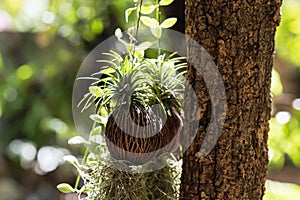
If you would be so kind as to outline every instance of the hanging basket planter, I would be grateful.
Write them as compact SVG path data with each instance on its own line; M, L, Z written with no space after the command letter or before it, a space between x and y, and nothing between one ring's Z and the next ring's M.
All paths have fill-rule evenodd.
M176 53L167 54L161 52L160 46L160 41L162 30L173 26L177 20L176 18L170 18L166 19L160 23L159 12L159 7L171 4L173 0L161 0L151 7L144 5L142 0L134 7L126 10L126 21L134 11L138 17L136 30L123 34L120 29L115 30L115 35L118 41L127 48L127 52L120 53L113 51L103 54L109 57L106 59L96 61L104 65L100 71L91 75L90 79L95 80L89 88L89 93L84 96L82 102L86 101L83 110L87 109L93 101L96 105L95 114L106 119L104 123L98 124L104 128L102 134L105 138L106 145L111 157L117 160L123 160L135 165L143 164L166 153L173 153L180 145L180 131L182 127L181 110L181 105L180 101L183 97L184 81L183 75L185 74L187 65L183 57L176 57ZM139 28L142 24L148 29L154 40L137 43L137 39ZM158 46L157 58L148 58L145 51L154 45ZM161 109L158 115L151 108L157 104ZM156 9L156 18L149 17Z
M112 113L108 119L105 134L106 142L109 150L112 157L118 160L125 160L137 164L142 164L152 159L155 155L155 151L158 147L160 138L157 133L162 125L160 120L157 117L151 110L146 108L142 105L138 103L135 103L129 106L125 105L119 107Z
M122 105L113 112L108 119L105 134L106 142L110 153L112 157L118 160L125 160L133 164L143 164L152 160L156 155L158 157L164 153L170 153L176 150L180 144L179 139L182 122L181 118L177 110L173 108L171 110L171 115L167 115L166 121L163 125L162 120L154 113L149 109L139 103L135 103L130 106Z
M185 65L180 63L180 58L173 57L174 55L168 56L164 54L159 56L158 59L149 59L145 58L132 60L130 55L122 56L115 52L105 54L113 58L110 60L103 60L99 61L109 65L104 67L100 72L93 74L93 76L100 76L90 88L90 93L84 97L89 100L93 99L97 105L96 114L103 117L108 116L106 124L102 124L105 128L104 134L107 147L112 158L126 161L133 165L140 165L152 160L165 154L174 152L180 145L180 131L182 127L182 120L180 114L181 107L179 99L182 95L183 91L183 82L182 77ZM156 113L150 108L158 104L161 110ZM102 74L107 77L101 78ZM88 101L85 105L89 105Z

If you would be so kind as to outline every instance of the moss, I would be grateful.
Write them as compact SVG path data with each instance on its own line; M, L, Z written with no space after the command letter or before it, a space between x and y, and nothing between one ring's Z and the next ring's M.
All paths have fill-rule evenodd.
M145 164L141 166L129 167L125 161L119 161L112 159L105 161L99 158L95 158L92 162L91 160L86 163L83 175L84 185L81 189L82 193L87 195L86 199L93 200L120 200L118 199L127 200L167 200L178 199L179 193L180 176L181 172L180 173L181 162L173 159L169 159L166 161L161 160ZM165 167L155 171L145 172L159 162L167 162Z

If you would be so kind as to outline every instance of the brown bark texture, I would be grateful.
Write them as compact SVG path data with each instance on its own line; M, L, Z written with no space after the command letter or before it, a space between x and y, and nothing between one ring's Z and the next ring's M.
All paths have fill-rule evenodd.
M196 136L192 144L184 154L181 182L181 199L197 200L202 199L218 199L227 200L242 199L251 200L262 199L264 193L268 162L268 154L267 143L269 126L268 121L270 117L271 106L270 93L271 74L273 63L274 41L275 30L279 23L281 0L186 0L186 34L201 45L207 51L218 68L224 83L227 101L227 108L225 122L219 139L217 143L207 156L201 157L200 149L207 130L210 123L217 123L219 119L215 118L211 120L211 101L207 85L209 85L195 69L202 66L190 66L188 70L188 79L195 91L200 107L198 115L199 124ZM194 48L191 44L188 49L188 55L199 59ZM186 122L185 135L191 122ZM203 61L194 61L193 63L203 64Z

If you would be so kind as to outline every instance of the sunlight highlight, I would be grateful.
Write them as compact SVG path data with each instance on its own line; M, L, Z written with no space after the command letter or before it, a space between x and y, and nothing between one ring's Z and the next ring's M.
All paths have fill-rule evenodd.
M16 72L18 77L22 80L26 80L30 78L31 78L32 74L33 76L33 71L31 66L29 65L24 65L20 66L17 70L17 72Z
M54 13L47 11L43 13L42 17L42 21L46 24L52 24L54 22L55 18L55 17Z
M294 108L296 110L300 110L300 98L296 99L292 102L293 109Z
M275 117L276 121L280 124L282 124L282 125L287 123L289 122L291 118L291 114L289 112L283 111L281 111L277 113Z

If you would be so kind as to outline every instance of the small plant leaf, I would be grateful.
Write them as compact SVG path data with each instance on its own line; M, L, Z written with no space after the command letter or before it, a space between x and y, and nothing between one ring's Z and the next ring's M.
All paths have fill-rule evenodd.
M135 55L136 57L142 59L144 58L144 50L137 50L136 48Z
M174 0L161 0L159 3L160 6L167 6L171 4Z
M91 114L90 117L92 120L98 123L102 124L106 124L107 120L106 118L97 114Z
M68 140L68 144L72 145L81 144L88 144L88 141L84 138L80 136L74 136L76 137L72 137L72 138Z
M123 35L121 29L119 28L118 27L115 31L115 36L120 40L121 39Z
M102 93L102 91L100 87L96 86L90 86L89 88L89 92L95 97L97 97L101 95Z
M63 157L63 159L64 161L69 163L77 167L80 165L76 157L72 155L67 155Z
M100 126L96 126L98 127L95 127L92 131L91 135L97 135L101 134L102 130L102 127Z
M132 7L127 9L126 9L125 13L125 17L126 23L128 23L129 17L133 11L134 11L138 8L134 7Z
M169 28L173 26L177 21L177 18L169 18L165 20L161 23L160 27L163 28Z
M57 188L60 192L67 193L75 192L75 189L73 187L66 183L62 183L58 185L57 184Z
M101 144L105 143L105 141L103 137L104 136L99 135L95 135L90 137L90 141L96 143L97 144Z
M147 15L152 13L157 7L157 5L143 5L141 8L141 12L142 14L146 14Z
M110 67L107 68L102 70L103 73L108 74L113 74L116 70L114 68Z
M158 25L158 21L156 19L148 17L149 16L141 16L141 18L140 18L143 24L149 27L157 27Z

